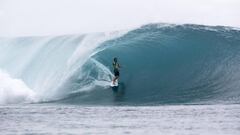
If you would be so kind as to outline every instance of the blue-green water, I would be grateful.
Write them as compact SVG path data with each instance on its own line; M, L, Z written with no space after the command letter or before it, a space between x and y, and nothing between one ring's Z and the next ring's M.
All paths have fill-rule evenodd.
M2 103L9 103L30 101L39 102L54 102L76 104L132 104L136 105L179 104L207 104L222 103L224 104L239 103L240 74L239 70L240 62L240 31L227 27L220 27L193 25L183 25L151 24L133 30L116 32L100 33L96 33L81 35L72 35L53 37L34 37L4 38L0 39L0 60L1 78L6 82L2 84L3 94L8 89L12 90L7 94L1 96ZM112 61L113 57L118 57L121 66L118 92L113 94L109 85L112 78Z
M0 38L0 134L122 134L239 134L240 128L239 116L240 86L240 31L231 27L191 25L154 24L150 24L132 30L59 36L45 37L34 37ZM113 89L109 86L112 78L112 58L117 56L121 67L120 72L119 87Z

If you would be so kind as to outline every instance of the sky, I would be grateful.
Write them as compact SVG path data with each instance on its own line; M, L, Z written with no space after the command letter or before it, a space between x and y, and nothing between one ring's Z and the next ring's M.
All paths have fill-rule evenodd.
M71 34L80 33L99 32L119 30L134 28L144 24L153 23L167 23L186 24L184 23L192 24L215 25L231 26L240 28L240 0L0 0L0 37L32 36L53 35Z

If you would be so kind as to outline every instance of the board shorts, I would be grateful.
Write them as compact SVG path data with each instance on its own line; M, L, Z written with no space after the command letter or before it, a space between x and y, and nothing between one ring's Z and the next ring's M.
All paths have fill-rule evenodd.
M120 75L119 71L115 70L114 71L114 76L119 76Z

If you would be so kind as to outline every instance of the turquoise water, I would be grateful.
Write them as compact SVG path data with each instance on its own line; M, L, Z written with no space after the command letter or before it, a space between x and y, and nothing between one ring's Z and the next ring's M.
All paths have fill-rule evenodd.
M160 104L171 103L175 104L182 103L207 103L205 104L221 102L229 103L235 102L239 103L240 74L239 70L240 50L240 32L236 30L225 28L227 27L211 27L195 25L181 25L164 27L158 24L153 24L142 27L142 28L131 31L122 37L105 43L106 46L110 46L97 54L93 57L95 58L106 66L110 65L109 59L115 56L118 56L123 67L121 70L121 79L124 84L124 89L126 93L124 98L127 103L131 103L142 104L147 103Z
M240 133L240 90L240 74L239 70L240 64L240 31L231 27L192 25L157 24L150 24L132 30L84 34L78 35L69 35L46 37L34 37L0 38L0 134L7 134L134 134L183 134L187 135L194 134L236 134ZM119 87L112 89L109 85L113 77L112 70L112 57L118 57L121 66L120 73Z
M229 27L192 25L154 24L149 24L136 29L125 31L119 31L104 33L94 33L79 35L70 35L54 37L34 37L4 38L0 39L0 76L6 83L1 84L2 90L10 89L9 94L1 95L2 103L27 102L55 102L74 104L127 104L142 105L149 104L153 105L164 104L214 104L219 103L224 104L239 103L240 87L239 61L240 57L239 53L240 49L240 31ZM122 67L120 72L121 76L118 91L115 93L110 92L109 83L113 77L112 72L112 58L117 56Z

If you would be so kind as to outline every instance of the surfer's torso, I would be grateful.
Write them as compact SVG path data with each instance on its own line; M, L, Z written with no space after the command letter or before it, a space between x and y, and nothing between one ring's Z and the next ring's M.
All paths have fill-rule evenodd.
M119 74L119 69L120 67L118 63L117 62L113 62L114 74L115 76L119 76L120 72Z

